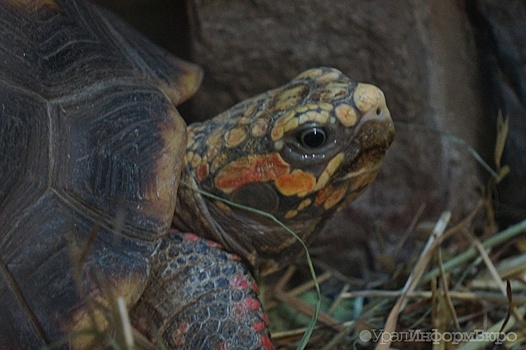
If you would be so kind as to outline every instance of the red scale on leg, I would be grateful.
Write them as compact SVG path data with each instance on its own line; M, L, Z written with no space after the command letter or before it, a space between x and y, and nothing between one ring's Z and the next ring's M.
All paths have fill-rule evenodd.
M257 311L261 306L261 305L258 299L251 297L249 297L245 299L245 304L246 304L248 309L252 311Z
M264 321L259 321L261 322L256 322L252 327L252 329L256 332L260 333L261 332L265 329L266 326Z
M267 350L274 350L275 348L272 342L272 341L269 336L265 335L262 337L261 343L263 347Z
M237 274L230 280L230 288L236 290L244 290L248 288L249 284L247 280L241 275Z

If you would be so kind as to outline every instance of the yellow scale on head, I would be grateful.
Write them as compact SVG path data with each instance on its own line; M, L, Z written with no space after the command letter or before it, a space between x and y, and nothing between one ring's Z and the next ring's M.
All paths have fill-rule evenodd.
M304 90L304 86L296 86L282 92L277 100L273 111L279 111L288 109L300 103L302 98L302 93Z
M356 123L358 118L356 112L352 106L345 104L339 104L335 109L335 114L340 122L345 126L348 127L354 126Z
M251 130L251 135L254 137L258 138L263 136L266 134L268 127L268 120L266 120L262 118L258 118L252 123Z
M225 136L225 145L230 148L235 147L242 143L247 137L247 132L245 127L243 126L238 126L228 131Z
M314 190L318 190L326 186L327 182L329 181L331 177L338 168L343 160L345 156L343 152L340 152L330 160L323 172L320 175L317 181L316 186Z

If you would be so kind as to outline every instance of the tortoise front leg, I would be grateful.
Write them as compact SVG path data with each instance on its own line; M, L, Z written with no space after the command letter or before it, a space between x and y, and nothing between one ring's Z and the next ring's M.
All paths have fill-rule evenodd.
M132 319L137 328L155 342L161 340L172 349L274 349L267 327L268 321L257 296L258 289L252 275L236 255L226 252L217 243L201 238L194 234L186 234L171 230L160 246L156 261L152 263L151 280L144 294L131 312Z

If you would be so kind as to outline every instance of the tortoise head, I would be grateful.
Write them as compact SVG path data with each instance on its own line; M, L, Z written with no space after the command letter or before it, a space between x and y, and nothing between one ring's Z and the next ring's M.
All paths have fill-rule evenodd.
M394 138L394 128L382 91L375 86L353 82L336 69L319 68L306 71L285 85L243 102L206 122L189 126L186 168L181 176L183 182L233 202L269 213L293 230L305 241L340 207L359 196L375 178L385 153ZM294 259L302 252L300 243L271 219L224 203L198 193L183 185L179 187L178 203L174 221L176 227L197 232L219 242L229 250L246 258L260 274L271 272Z

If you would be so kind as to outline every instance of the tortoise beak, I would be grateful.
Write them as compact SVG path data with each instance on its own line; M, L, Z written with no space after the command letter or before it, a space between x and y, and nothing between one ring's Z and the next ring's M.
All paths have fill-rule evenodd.
M383 92L376 86L368 84L359 84L355 90L354 99L355 104L362 114L360 129L363 128L365 124L378 124L378 127L372 128L376 130L374 139L362 140L367 142L364 145L366 149L368 143L371 147L375 145L386 150L394 140L395 132L394 124L389 110L387 107L385 96Z
M338 182L351 180L358 183L363 182L358 178L363 178L364 186L373 180L372 176L378 172L385 154L390 145L394 141L395 133L394 124L389 111L387 107L385 97L382 91L374 85L366 84L358 84L354 96L354 102L356 107L362 114L355 131L354 142L350 143L349 147L346 152L350 156L345 164L342 164L341 171Z

